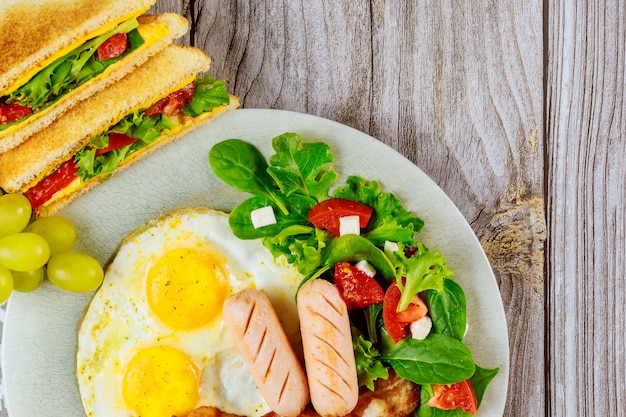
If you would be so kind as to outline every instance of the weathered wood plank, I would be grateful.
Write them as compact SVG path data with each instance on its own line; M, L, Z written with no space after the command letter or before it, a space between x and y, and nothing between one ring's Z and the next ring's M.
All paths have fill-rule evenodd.
M278 1L193 1L159 0L160 10L186 10L194 23L191 42L213 57L212 75L227 80L230 88L240 96L243 107L287 109L318 115L349 125L372 135L402 153L428 173L446 191L472 225L493 264L501 291L507 315L511 348L511 377L506 416L545 414L544 343L543 243L545 238L543 159L543 2L536 0L528 2L500 2L488 0L460 3L452 0L407 2L374 0L370 2Z
M626 268L626 180L626 141L626 99L624 95L626 43L626 2L617 1L577 2L557 1L549 3L549 55L547 103L547 140L549 246L548 275L549 287L547 298L550 326L549 365L550 411L553 416L623 416L626 411L626 283L624 279Z

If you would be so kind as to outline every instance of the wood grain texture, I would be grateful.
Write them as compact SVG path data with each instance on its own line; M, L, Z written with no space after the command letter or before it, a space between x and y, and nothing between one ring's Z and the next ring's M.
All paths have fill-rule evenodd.
M158 10L183 10L194 23L190 43L205 50L213 59L211 75L227 80L230 89L241 98L242 107L286 109L317 115L340 122L372 135L405 155L434 179L458 206L479 237L497 275L507 316L511 350L511 376L506 416L545 414L544 353L544 276L543 245L545 238L543 156L543 3L538 0L520 2L432 0L411 2L374 0L367 2L330 1L226 0L202 1L158 0Z
M549 61L547 85L548 139L547 143L549 248L548 272L549 286L547 301L550 324L549 362L550 412L556 416L626 416L626 283L623 275L626 270L626 217L624 213L626 205L626 138L625 69L626 43L626 3L622 1L582 2L554 1L549 6Z

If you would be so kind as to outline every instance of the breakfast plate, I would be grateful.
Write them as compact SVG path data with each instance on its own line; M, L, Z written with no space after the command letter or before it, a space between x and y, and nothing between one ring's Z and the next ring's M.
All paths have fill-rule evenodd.
M468 332L464 340L478 365L501 369L486 391L477 416L501 417L504 410L508 385L509 361L508 337L503 307L498 287L486 257L473 231L450 199L427 175L402 155L368 135L336 122L305 114L275 110L241 109L229 113L130 167L72 203L60 213L74 222L78 231L76 250L89 254L105 265L111 260L123 238L142 224L178 209L202 206L217 210L229 211L247 196L226 185L214 175L207 160L208 153L212 145L225 139L238 138L252 143L266 156L272 155L271 138L285 132L297 132L307 141L320 140L329 144L334 154L333 166L342 181L350 174L381 182L382 189L398 196L407 207L426 222L419 239L429 247L438 247L445 255L448 266L455 270L455 280L464 288L467 299ZM84 417L75 374L78 327L94 293L78 294L62 292L46 282L37 290L28 294L14 293L7 305L7 315L3 335L2 370L5 384L7 409L10 417Z

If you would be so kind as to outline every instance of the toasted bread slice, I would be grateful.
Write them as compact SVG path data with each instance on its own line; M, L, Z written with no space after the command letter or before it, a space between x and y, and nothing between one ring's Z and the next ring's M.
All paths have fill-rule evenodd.
M100 0L96 2L88 0L30 0L26 2L22 0L3 0L0 4L0 79L0 96L8 94L23 84L34 75L37 71L80 45L86 40L104 33L124 21L143 14L154 4L156 0Z
M140 25L138 29L145 42L135 51L119 61L111 65L102 73L71 91L56 101L53 105L35 113L20 123L0 131L0 153L17 146L34 133L45 128L64 113L67 109L77 102L86 98L102 88L116 81L131 71L161 49L186 33L189 27L188 21L181 16L173 13L167 13L160 15L143 15L138 18Z
M0 155L0 187L9 192L24 192L33 187L62 163L70 159L92 139L134 111L143 109L194 80L198 73L208 71L210 64L210 58L197 48L180 46L172 44L150 58L142 65L115 83L80 102L71 108L60 118L56 120L47 128L36 133L19 146ZM116 172L131 164L140 158L173 141L205 121L210 120L223 111L236 108L239 104L237 97L231 95L230 104L201 115L186 122L176 134L161 137L145 148L133 154L118 166ZM35 210L38 217L54 213L78 196L100 183L102 178L97 176L83 183L78 178L44 205Z

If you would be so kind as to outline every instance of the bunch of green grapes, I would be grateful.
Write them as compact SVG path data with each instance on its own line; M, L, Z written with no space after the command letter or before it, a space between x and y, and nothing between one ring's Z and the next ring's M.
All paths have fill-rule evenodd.
M28 199L20 194L0 194L0 304L8 299L13 290L29 292L38 288L46 277L54 284L65 291L84 292L95 290L102 282L104 276L102 266L93 258L85 254L70 251L76 240L76 230L73 224L67 219L57 216L44 217L31 222L32 208Z

